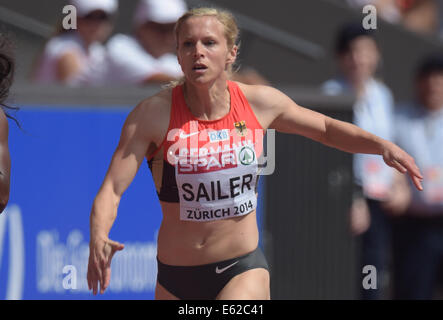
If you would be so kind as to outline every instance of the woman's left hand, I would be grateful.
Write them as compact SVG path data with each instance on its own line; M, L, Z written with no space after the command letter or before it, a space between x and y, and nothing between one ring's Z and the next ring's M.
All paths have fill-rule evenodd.
M382 155L384 160L387 165L396 169L403 174L408 173L417 189L421 191L423 190L421 183L421 181L423 178L418 167L417 166L414 159L407 153L399 147L393 143L385 140L383 146L383 151Z

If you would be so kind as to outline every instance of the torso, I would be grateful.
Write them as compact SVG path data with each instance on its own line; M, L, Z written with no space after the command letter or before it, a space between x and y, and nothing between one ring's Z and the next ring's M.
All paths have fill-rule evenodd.
M228 218L200 221L184 220L185 216L180 214L180 203L160 200L163 216L158 238L158 257L163 263L173 265L200 265L228 259L253 251L257 247L259 237L255 209L243 215L233 216ZM156 133L153 139L155 146L151 145L146 156L151 162L162 165L165 155L162 148L170 123L172 96L171 89L158 94L158 106L159 115L155 114L157 121L158 128L153 128ZM249 118L249 122L245 126L267 128L269 121L250 104L250 109L253 113L254 118ZM253 87L237 84L247 101L253 93ZM154 177L155 181L158 185L159 177ZM203 203L208 197L202 197ZM217 191L211 194L213 198ZM207 191L210 199L211 192ZM227 114L223 118L233 115ZM158 170L153 170L154 175ZM221 193L227 193L224 189ZM202 123L207 125L208 121ZM240 187L234 190L239 191ZM183 193L179 196L183 197Z

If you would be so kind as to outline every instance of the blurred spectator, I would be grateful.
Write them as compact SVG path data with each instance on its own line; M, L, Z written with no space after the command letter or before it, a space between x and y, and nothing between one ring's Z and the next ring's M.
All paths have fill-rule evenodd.
M179 17L186 12L187 6L183 0L140 0L136 9L134 17L134 31L133 35L118 34L114 36L109 40L107 45L108 53L108 84L141 84L157 82L168 82L181 76L182 74L181 68L174 53L175 51L174 26Z
M438 27L440 39L442 39L443 41L443 1L441 0L440 0L437 2L438 8L438 23L439 23Z
M413 31L422 33L427 34L438 34L439 22L439 12L437 2L434 0L397 0L397 3L401 11L403 24L405 27Z
M351 24L342 27L338 34L336 41L336 55L341 75L336 78L328 81L323 85L324 92L331 95L342 94L353 94L357 98L353 108L353 122L358 126L385 139L392 140L392 132L393 98L390 90L380 81L374 78L380 58L380 53L374 35L371 31L363 29L360 23ZM362 253L361 266L372 265L378 269L378 281L377 290L362 290L362 298L367 299L377 299L382 297L386 290L386 283L390 253L390 224L381 203L387 198L392 182L392 169L384 164L382 156L357 154L354 157L354 171L356 191L350 213L351 231L356 235L362 234Z
M107 78L107 85L129 84L166 83L181 77L183 74L175 53L176 47L174 31L175 22L187 11L186 3L182 0L140 0L136 9L134 20L134 35L117 34L110 39L107 46L108 52L107 60L109 76ZM246 68L232 74L232 80L238 81L248 84L269 84L267 80L253 68Z
M72 86L85 85L102 85L105 74L105 50L101 43L106 40L112 30L112 24L111 20L112 16L117 10L117 0L70 0L70 3L77 9L77 29L73 30L67 30L60 26L57 34L48 41L40 58L33 77L36 82L44 84L51 84L58 83Z
M439 35L442 31L441 13L442 7L441 0L435 1L437 0L347 0L347 3L352 7L360 9L366 5L370 4L376 6L378 16L391 23L398 23L402 24L411 31L427 34Z
M243 68L237 72L232 73L231 80L232 80L252 85L270 85L269 81L261 74L253 68L249 67L245 67L247 68Z
M419 192L411 185L404 176L397 180L397 192L392 194L393 209L405 213L394 220L393 238L394 250L394 299L433 299L435 292L435 287L443 260L443 109L443 52L427 57L419 67L415 80L417 100L398 107L395 119L395 142L413 157L423 173L424 177L423 183L424 191Z
M376 7L378 16L391 23L399 23L402 17L401 12L397 4L397 0L347 0L347 3L352 7L361 10L364 6L368 5L372 5Z

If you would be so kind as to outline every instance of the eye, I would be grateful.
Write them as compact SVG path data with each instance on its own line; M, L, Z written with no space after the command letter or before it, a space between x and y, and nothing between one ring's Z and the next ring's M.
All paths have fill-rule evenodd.
M184 41L183 44L184 47L191 47L193 45L192 41L186 40L188 41Z
M216 43L216 41L214 40L206 40L205 43L205 45L210 46L217 44Z

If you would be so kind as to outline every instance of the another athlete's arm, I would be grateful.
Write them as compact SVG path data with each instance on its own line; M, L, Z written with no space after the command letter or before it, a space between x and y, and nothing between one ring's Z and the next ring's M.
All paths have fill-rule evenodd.
M61 82L62 83L67 83L74 76L80 71L80 64L78 60L78 57L73 53L67 53L63 55L57 60L56 67L56 74L57 80Z
M90 290L92 289L95 295L98 291L98 283L100 283L100 291L102 294L109 284L110 278L110 268L111 260L116 251L123 249L123 245L108 238L108 235L117 215L117 211L121 197L132 181L145 157L153 140L152 133L155 128L155 126L150 119L156 119L150 109L149 103L145 102L137 106L128 116L123 127L119 143L117 148L112 158L109 168L102 185L94 201L91 212L90 219L90 252L88 270L88 285Z
M5 114L0 109L0 214L4 210L9 200L10 186L10 173L11 163L8 145L8 122Z
M413 158L395 144L370 133L350 123L334 119L317 112L302 107L298 105L290 98L278 90L270 87L262 86L256 86L252 90L255 94L251 95L253 102L258 112L265 123L263 125L281 132L298 134L322 143L329 146L351 153L358 153L377 154L382 155L386 164L397 169L399 172L404 173L408 172L417 188L422 191L421 181L422 176Z

